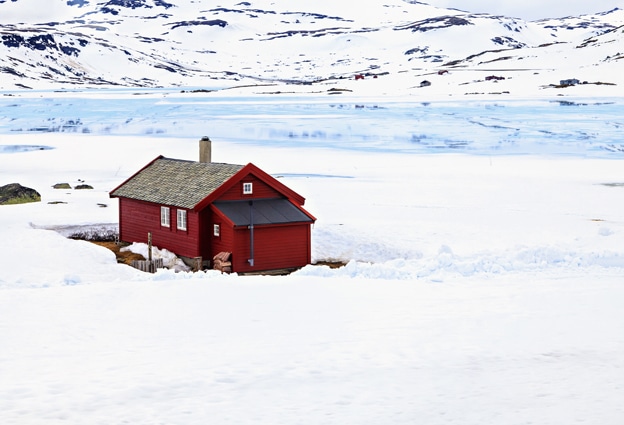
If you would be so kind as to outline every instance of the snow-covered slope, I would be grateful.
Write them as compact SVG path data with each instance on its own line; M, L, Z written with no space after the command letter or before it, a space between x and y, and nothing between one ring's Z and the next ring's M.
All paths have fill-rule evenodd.
M346 78L359 74L379 76L405 74L418 78L426 71L472 67L487 63L489 69L542 68L552 69L571 61L576 68L601 66L619 57L618 43L601 42L612 36L624 22L624 10L618 9L596 15L530 22L512 18L436 8L422 2L397 0L363 0L356 5L325 0L289 2L285 0L225 1L218 4L205 0L188 2L179 0L111 0L107 2L79 0L6 0L0 3L0 89L31 88L56 88L76 86L113 85L144 87L169 86L188 86L207 87L240 82L284 82L307 83ZM576 49L594 39L601 47L599 54L586 54L597 49Z

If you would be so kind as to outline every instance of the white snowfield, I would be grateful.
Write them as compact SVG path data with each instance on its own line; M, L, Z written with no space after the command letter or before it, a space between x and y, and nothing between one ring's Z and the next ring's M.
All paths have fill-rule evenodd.
M163 269L152 275L118 264L109 250L62 236L74 229L116 225L118 202L107 193L157 155L195 160L198 137L12 132L0 133L0 184L15 182L40 190L42 203L0 207L0 423L21 425L76 424L307 424L461 424L620 425L624 420L624 171L621 155L562 155L548 148L531 155L448 153L407 153L380 148L370 150L288 144L282 146L213 139L213 161L256 164L307 198L305 207L318 218L313 229L313 260L341 260L349 263L340 270L311 265L286 277L240 276L209 272L189 273ZM55 183L90 183L95 190L53 190Z

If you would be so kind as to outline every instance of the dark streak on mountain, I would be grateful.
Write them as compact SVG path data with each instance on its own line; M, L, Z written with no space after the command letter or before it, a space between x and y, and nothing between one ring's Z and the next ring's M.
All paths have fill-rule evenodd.
M318 37L324 36L330 34L341 34L350 29L346 28L334 27L336 28L327 28L316 30L292 30L284 32L276 33L267 33L268 38L263 41L273 40L279 38L289 37L295 35Z
M215 12L236 13L244 13L249 15L250 17L249 13L263 14L267 14L274 15L277 13L274 11L269 11L257 9L247 9L243 10L235 9L229 9L221 7L217 8L211 9L207 12Z
M438 17L430 18L405 25L396 26L394 30L410 30L413 32L423 32L458 26L475 25L467 19L455 16L442 16Z
M179 27L196 26L200 26L204 25L211 26L218 26L222 28L226 27L228 24L226 21L218 19L214 20L204 20L186 21L173 23L167 25L171 25L171 30Z
M0 73L5 73L13 75L20 77L24 77L25 75L19 72L12 68L8 67L0 67Z
M351 20L347 20L340 17L329 16L321 14L316 13L296 12L283 12L282 15L296 15L304 17L310 17L318 19L327 19L348 22L354 22Z
M104 7L108 7L115 6L133 9L142 8L152 8L153 6L146 4L146 0L111 0L104 4ZM158 7L163 7L167 9L175 6L174 5L161 0L154 0L154 5Z
M513 48L520 48L527 47L526 43L519 42L510 37L499 37L501 36L493 38L492 37L492 41L496 44Z
M60 44L57 44L53 36L49 34L37 35L26 38L17 34L6 34L2 36L2 44L11 48L16 48L25 47L34 50L39 50L41 51L51 49L60 51L67 55L78 56L80 50L74 47ZM89 43L86 40L80 39L79 42L82 47Z

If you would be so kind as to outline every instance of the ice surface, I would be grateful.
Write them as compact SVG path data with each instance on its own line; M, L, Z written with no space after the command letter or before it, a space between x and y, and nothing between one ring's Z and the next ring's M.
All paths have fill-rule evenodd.
M259 96L237 100L223 95L196 95L161 91L145 91L142 95L111 91L108 95L92 96L83 93L60 95L51 92L41 98L25 97L18 103L0 103L0 132L104 134L161 137L195 137L204 134L218 140L240 143L257 143L278 147L318 147L335 149L416 153L430 153L449 150L476 154L529 154L542 153L608 156L614 151L619 156L624 149L620 135L624 120L624 103L619 99L600 101L583 99L515 101L494 100L458 102L454 101L387 101L377 98L367 99L351 98L329 99L325 97Z

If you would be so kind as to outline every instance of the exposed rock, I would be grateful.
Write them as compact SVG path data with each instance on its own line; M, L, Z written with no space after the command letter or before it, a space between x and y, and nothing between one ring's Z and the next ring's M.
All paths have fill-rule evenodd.
M395 26L395 30L410 30L413 32L424 32L457 26L475 25L470 20L457 16L440 16L436 17L430 18L404 25Z
M229 24L225 21L220 19L216 19L214 20L206 20L198 21L200 20L192 21L188 21L172 23L171 30L175 29L179 27L196 26L218 26L222 28L226 27Z
M89 189L93 189L93 187L87 184L82 184L75 186L74 189L79 190Z
M20 204L24 203L37 202L41 202L41 195L36 190L22 186L18 183L12 183L7 185L0 187L0 205Z
M72 188L70 184L68 183L58 183L52 186L54 187L52 188L57 189L70 189Z
M53 35L49 34L39 34L29 37L25 37L19 34L11 33L2 35L2 43L6 46L12 48L26 47L32 50L46 51L47 49L61 51L65 54L71 56L78 56L80 50L74 47L69 46L57 43Z

